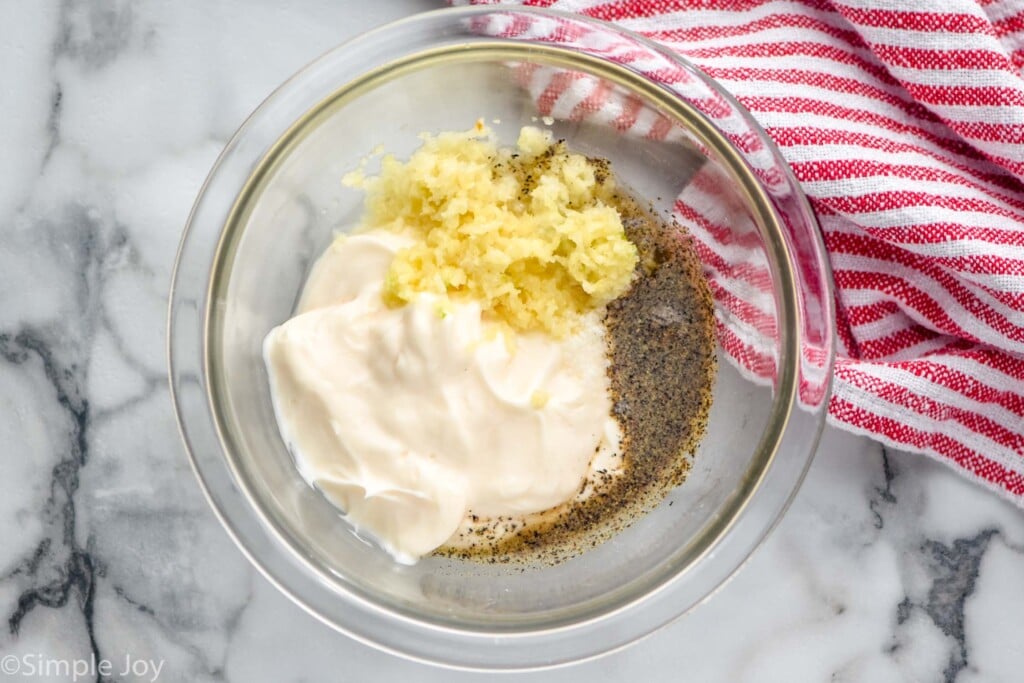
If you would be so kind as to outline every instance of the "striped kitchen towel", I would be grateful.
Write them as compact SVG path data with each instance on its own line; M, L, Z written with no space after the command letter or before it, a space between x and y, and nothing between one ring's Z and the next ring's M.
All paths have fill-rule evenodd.
M1024 505L1024 81L1024 1L1018 0L849 0L843 3L826 0L529 0L524 4L546 6L612 21L674 49L719 82L745 105L778 145L810 199L822 227L837 286L838 350L830 409L832 423L900 448L932 455ZM601 115L593 93L538 72L527 85L544 110ZM698 241L714 240L714 217L697 202L679 201L679 220L690 226ZM724 304L747 331L758 329L759 307L738 299ZM770 373L755 356L740 354L741 340L725 350L755 375Z

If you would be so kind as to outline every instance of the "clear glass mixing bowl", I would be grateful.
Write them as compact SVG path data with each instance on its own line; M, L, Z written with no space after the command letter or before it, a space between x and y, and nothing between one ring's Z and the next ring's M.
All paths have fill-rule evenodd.
M467 668L510 669L548 666L591 657L624 646L677 617L711 594L742 564L783 514L810 463L824 419L833 351L833 298L822 242L808 205L777 151L746 111L704 75L663 47L607 24L549 11L481 7L430 12L381 28L331 51L286 82L254 112L223 151L196 203L180 247L170 301L169 344L171 385L179 424L197 475L222 523L254 564L278 587L321 620L359 640L415 659ZM661 211L672 212L693 232L715 293L722 355L708 430L688 478L661 506L610 541L562 565L524 570L434 557L404 567L352 533L338 511L300 477L276 429L260 342L271 328L290 316L310 265L338 230L355 224L362 198L339 181L379 144L401 157L417 147L419 132L468 129L478 117L490 122L504 142L513 142L521 125L542 125L550 114L554 131L574 150L610 159L619 177Z

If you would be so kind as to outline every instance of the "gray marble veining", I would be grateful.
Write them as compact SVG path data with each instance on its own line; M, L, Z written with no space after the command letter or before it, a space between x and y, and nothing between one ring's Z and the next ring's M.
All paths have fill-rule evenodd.
M443 672L381 654L333 632L287 601L249 566L210 512L189 469L174 423L165 377L164 318L170 272L180 232L199 185L232 131L276 84L321 52L369 26L435 5L429 0L371 3L319 0L281 4L233 0L175 4L121 0L16 3L0 2L0 111L0 396L0 613L0 658L14 655L22 669L0 673L4 680L72 680L55 668L42 676L40 668L73 661L108 660L111 671L91 671L77 680L154 680L168 681L485 680L480 675ZM522 678L540 680L845 681L1017 682L1024 648L1018 636L1024 604L1024 513L927 459L885 449L864 439L828 429L807 482L780 528L731 583L691 614L632 648L597 661Z

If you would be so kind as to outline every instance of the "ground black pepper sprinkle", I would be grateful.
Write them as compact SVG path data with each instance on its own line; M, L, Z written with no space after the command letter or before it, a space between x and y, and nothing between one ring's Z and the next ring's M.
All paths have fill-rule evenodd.
M435 554L490 563L554 564L567 560L609 538L658 505L670 490L682 483L689 471L692 456L705 431L716 371L715 334L712 297L690 238L678 225L667 223L608 180L613 177L608 160L589 158L599 185L606 188L604 200L619 210L628 238L637 246L640 257L631 289L608 306L605 319L613 413L621 428L623 468L619 474L600 470L581 484L579 495L586 497L522 519L473 517L461 537L483 542L446 545ZM534 183L533 173L549 163L550 157L565 150L563 140L532 161L513 158L524 195L529 193Z

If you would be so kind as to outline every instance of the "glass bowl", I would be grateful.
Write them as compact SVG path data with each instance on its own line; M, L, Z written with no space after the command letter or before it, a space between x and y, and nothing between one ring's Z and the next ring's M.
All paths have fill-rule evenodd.
M329 52L286 82L253 113L225 148L200 193L181 242L172 286L169 316L170 381L179 424L197 476L220 520L247 556L271 582L322 621L364 642L410 658L462 668L522 670L582 660L624 646L684 613L717 589L744 562L783 514L810 463L825 416L833 351L833 301L826 255L812 212L776 149L748 114L715 83L665 48L605 23L549 11L479 7L433 11L380 28ZM573 150L610 159L621 181L691 231L715 297L720 363L708 428L688 478L656 509L604 544L556 567L510 567L431 557L405 567L353 533L336 509L302 479L277 431L260 346L268 330L290 317L310 265L338 231L353 225L360 215L362 196L339 181L379 145L402 157L419 145L418 133L470 128L480 117L507 143L513 142L521 125L549 125Z

